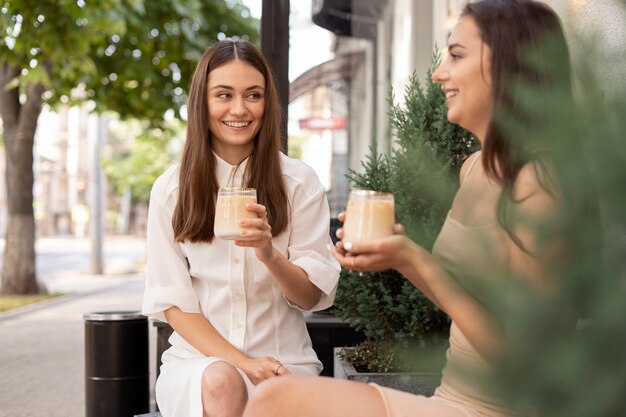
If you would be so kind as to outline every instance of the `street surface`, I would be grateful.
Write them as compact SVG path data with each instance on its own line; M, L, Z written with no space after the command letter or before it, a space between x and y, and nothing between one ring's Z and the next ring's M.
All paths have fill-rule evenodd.
M0 417L85 417L85 376L84 323L83 314L102 311L140 311L144 285L145 243L144 238L124 237L106 237L104 244L104 275L94 275L90 273L90 246L88 240L78 240L68 237L39 239L37 243L37 268L39 280L52 291L59 291L66 294L59 298L12 312L0 313L0 338L2 345L0 352ZM156 331L150 322L150 378L153 385L155 372Z
M79 239L68 236L60 237L52 237L38 238L35 245L36 253L36 269L38 281L47 287L49 283L69 274L78 275L91 275L91 243L89 239ZM105 238L103 244L103 263L105 275L114 275L142 270L145 262L145 239L129 236L111 236ZM2 264L2 256L4 252L5 240L0 238L0 268Z

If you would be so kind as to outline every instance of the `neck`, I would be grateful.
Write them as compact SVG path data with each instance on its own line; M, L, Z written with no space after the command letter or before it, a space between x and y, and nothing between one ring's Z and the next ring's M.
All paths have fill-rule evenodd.
M214 152L223 160L228 163L232 165L238 165L252 154L252 149L232 149L228 150L220 149L214 149Z
M488 128L488 124L479 128L478 128L473 131L472 132L482 148L484 145L487 133Z

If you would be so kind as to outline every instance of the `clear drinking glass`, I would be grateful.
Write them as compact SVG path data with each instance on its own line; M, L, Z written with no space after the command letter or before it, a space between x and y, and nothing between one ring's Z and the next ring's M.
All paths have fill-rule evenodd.
M346 217L343 226L343 242L356 242L386 237L394 234L395 214L395 210L394 197L392 193L358 189L350 191L346 212Z
M221 187L218 191L215 214L214 229L214 235L222 239L233 240L245 240L250 239L240 235L243 229L239 224L239 220L243 218L257 218L257 214L253 212L248 211L245 207L247 203L257 203L256 190L252 188L229 188Z

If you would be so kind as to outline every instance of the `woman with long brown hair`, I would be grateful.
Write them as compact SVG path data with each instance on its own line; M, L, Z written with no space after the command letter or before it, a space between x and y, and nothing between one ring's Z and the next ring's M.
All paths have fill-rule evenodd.
M240 416L250 392L261 381L288 374L319 375L321 364L311 346L302 311L321 310L332 305L340 268L328 251L330 216L324 188L311 168L280 153L281 115L276 88L271 70L259 50L244 40L223 40L210 47L200 59L192 79L187 106L188 120L187 135L180 164L173 166L158 178L151 192L147 238L147 279L142 313L170 323L174 331L170 339L171 347L164 353L156 390L156 399L163 417ZM219 187L254 188L258 203L248 203L245 208L252 216L240 220L241 236L233 240L223 240L216 236L214 225Z
M527 133L540 132L549 120L543 115L534 114L523 107L519 87L532 92L538 101L571 92L569 54L559 19L553 10L541 2L530 0L480 0L467 3L449 38L447 56L432 76L445 92L448 120L472 132L479 141L482 149L467 158L460 171L460 187L431 253L405 236L399 224L394 236L365 242L339 242L333 253L343 267L357 271L379 271L391 268L398 270L451 318L450 343L440 385L431 398L379 386L325 378L292 377L266 382L258 388L244 413L244 417L317 417L499 416L518 415L516 408L484 385L502 354L512 349L510 335L516 329L503 329L500 317L495 317L486 296L507 283L523 282L539 300L552 300L560 288L552 273L569 256L567 234L560 215L569 192L561 187L557 168L552 158L554 143L537 141L539 136L516 134L514 138L506 123L513 120L527 128ZM551 72L530 63L528 57L552 62L563 71ZM547 54L543 46L556 46L555 53ZM548 225L539 234L538 225ZM570 138L572 147L576 146L576 138Z

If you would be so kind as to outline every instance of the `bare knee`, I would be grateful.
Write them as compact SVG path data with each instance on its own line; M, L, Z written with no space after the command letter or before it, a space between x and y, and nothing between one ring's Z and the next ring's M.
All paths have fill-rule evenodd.
M293 387L294 378L286 376L274 378L264 381L256 387L249 400L246 406L244 417L279 417L285 415L285 407L289 406L290 392L290 388Z
M247 399L247 391L245 383L237 370L231 365L225 362L217 362L208 366L203 373L202 378L202 398L205 415L213 415L217 416L226 415L240 415Z

